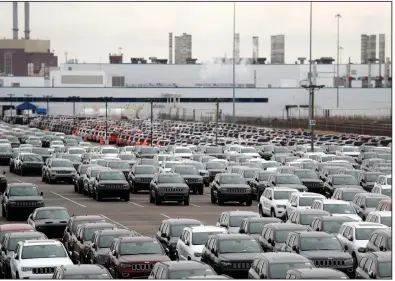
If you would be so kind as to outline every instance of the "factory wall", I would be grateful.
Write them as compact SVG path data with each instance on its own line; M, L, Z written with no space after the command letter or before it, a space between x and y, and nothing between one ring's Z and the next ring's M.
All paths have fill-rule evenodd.
M81 106L86 106L91 107L95 104L104 108L104 104L100 101L99 97L114 97L133 98L137 97L146 98L155 98L164 97L161 95L167 93L179 95L182 98L232 98L232 89L223 89L175 88L171 89L151 88L141 88L137 89L125 88L12 88L12 93L15 93L14 103L23 103L25 94L32 94L33 102L40 107L46 107L46 102L38 103L34 102L35 97L39 98L45 95L51 95L56 98L72 96L77 96L91 98L93 102L81 103L76 102ZM333 110L332 116L336 113L340 115L384 115L389 115L391 108L391 88L377 89L373 88L367 89L361 88L339 89L340 103L339 109L336 106L336 89L332 88L325 88L316 92L315 99L316 108L319 112L323 109L329 109ZM268 98L268 103L237 103L238 115L251 116L283 116L284 109L286 105L308 105L309 101L308 96L308 91L301 88L291 88L287 89L236 89L236 98ZM50 107L58 114L72 114L72 103L59 102L50 102ZM185 102L179 106L194 109L204 109L214 107L214 104L207 103ZM232 109L232 103L223 103L220 108L226 113L231 113ZM0 97L6 97L6 93L10 93L10 88L0 88ZM2 102L2 104L8 104L8 102Z

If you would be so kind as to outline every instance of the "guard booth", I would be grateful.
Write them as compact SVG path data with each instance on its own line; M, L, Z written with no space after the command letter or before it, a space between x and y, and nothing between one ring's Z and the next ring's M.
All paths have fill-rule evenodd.
M22 115L23 111L29 110L31 113L36 113L37 107L37 106L33 104L28 102L24 102L16 107L17 115Z

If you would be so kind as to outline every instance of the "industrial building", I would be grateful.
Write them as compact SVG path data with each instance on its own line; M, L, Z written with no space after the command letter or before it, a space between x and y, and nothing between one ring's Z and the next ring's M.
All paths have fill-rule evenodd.
M283 35L272 35L271 38L271 64L284 64L285 62L285 36Z
M29 2L24 2L25 14L25 25L24 38L19 38L18 31L19 33L18 20L18 2L13 2L13 39L0 39L0 75L27 76L47 76L49 71L48 67L52 67L57 66L58 62L57 58L51 50L50 44L50 40L42 40L30 39L30 19Z
M385 63L385 34L379 34L379 44L378 59L377 56L377 39L376 41L377 36L375 35L371 35L361 34L361 64L365 64L372 63L372 64L377 63L377 61L382 64Z
M188 63L188 59L192 59L192 35L185 33L184 33L180 36L175 36L175 52L174 56L175 64L184 64Z

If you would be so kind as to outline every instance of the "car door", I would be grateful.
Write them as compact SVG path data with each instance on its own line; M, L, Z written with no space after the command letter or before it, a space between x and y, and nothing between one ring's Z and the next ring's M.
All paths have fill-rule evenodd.
M286 213L287 215L291 214L294 210L295 209L296 195L291 195L289 200L287 201L286 206Z
M187 230L184 229L179 239L178 239L176 248L178 253L179 259L184 260L186 260L185 253L186 251L185 238Z
M16 269L18 268L20 256L20 248L21 248L19 243L18 243L15 249L13 257L11 258L10 267L11 271L11 275L12 279L16 279Z
M185 234L184 240L183 243L184 247L183 248L183 254L186 260L188 260L189 255L190 257L191 244L192 236L191 238L191 233L188 229Z

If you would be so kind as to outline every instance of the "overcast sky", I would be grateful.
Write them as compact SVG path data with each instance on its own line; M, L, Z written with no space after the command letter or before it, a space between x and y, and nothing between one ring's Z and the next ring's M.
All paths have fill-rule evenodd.
M233 3L90 3L72 2L68 3L30 2L30 15L31 39L51 39L51 47L59 58L60 64L65 61L64 52L68 52L68 59L75 58L82 62L108 62L108 54L118 52L118 48L122 46L125 62L129 62L131 57L149 57L168 58L168 32L179 35L184 32L192 34L192 56L200 61L210 61L213 57L232 56ZM378 56L378 33L386 33L386 56L390 56L391 30L391 2L320 3L314 2L313 7L313 59L324 56L336 58L337 38L337 20L334 15L340 12L340 44L343 48L342 55L342 62L348 61L349 56L353 62L359 62L361 43L360 34L377 34L377 58ZM309 3L238 3L236 5L236 32L240 33L240 57L252 57L252 36L259 36L259 56L270 58L270 35L285 34L285 61L292 64L299 57L309 57ZM0 3L0 37L12 38L12 2ZM19 36L24 37L24 4L19 2Z

